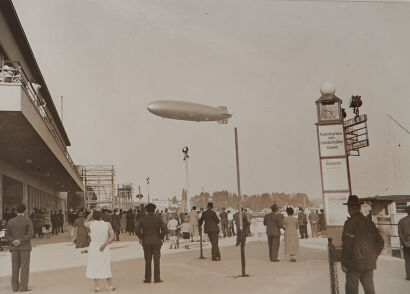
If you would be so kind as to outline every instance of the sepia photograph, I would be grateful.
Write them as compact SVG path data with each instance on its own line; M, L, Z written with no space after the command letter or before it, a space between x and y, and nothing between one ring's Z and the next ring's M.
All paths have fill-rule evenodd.
M215 294L223 293L338 294L409 294L410 290L410 0L0 0L0 293L28 292L41 294L120 293Z

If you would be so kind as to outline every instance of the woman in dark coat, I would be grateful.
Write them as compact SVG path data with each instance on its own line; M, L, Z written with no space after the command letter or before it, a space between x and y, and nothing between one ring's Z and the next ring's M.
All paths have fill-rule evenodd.
M83 248L88 247L90 239L89 238L89 233L88 229L84 226L85 217L84 212L80 212L77 219L74 221L73 226L75 230L74 236L76 247L77 248Z
M132 209L129 209L127 212L127 216L126 231L130 234L128 235L135 234L135 217L134 213Z

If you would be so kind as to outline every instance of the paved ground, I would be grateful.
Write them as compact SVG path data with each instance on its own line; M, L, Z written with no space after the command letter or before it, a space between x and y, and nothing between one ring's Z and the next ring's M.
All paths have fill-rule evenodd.
M113 280L117 289L116 293L196 293L245 293L249 294L274 292L283 294L294 293L330 293L326 245L327 239L315 239L301 240L301 254L296 263L291 263L284 258L282 248L280 254L283 260L279 263L272 263L267 260L267 246L265 240L252 238L246 248L248 278L235 278L241 271L239 253L239 248L232 246L234 238L221 239L221 252L223 260L219 262L213 262L209 259L210 253L209 245L205 249L205 254L208 258L204 260L198 260L199 251L196 244L193 249L188 250L184 249L170 250L167 243L163 248L163 256L161 260L161 276L165 283L157 284L142 284L144 273L144 263L141 246L131 237L125 237L129 241L117 242L112 245L112 262ZM30 281L31 293L53 294L74 293L92 293L93 286L91 281L85 278L86 255L81 254L71 243L55 243L46 245L38 245L33 249ZM375 273L375 280L377 293L386 293L390 294L407 293L410 288L409 282L404 280L404 264L402 260L389 257L383 257L378 261L379 268ZM8 252L0 252L0 293L10 293L10 257ZM344 275L340 271L339 276L342 288L340 292L343 293Z

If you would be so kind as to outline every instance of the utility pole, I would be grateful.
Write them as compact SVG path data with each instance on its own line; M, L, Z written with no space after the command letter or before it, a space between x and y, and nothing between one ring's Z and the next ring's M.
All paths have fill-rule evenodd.
M240 234L239 236L241 244L240 248L241 250L241 262L242 274L238 277L248 277L250 276L246 274L245 269L245 238L246 238L243 226L242 212L241 197L240 176L239 158L238 141L238 137L237 130L236 126L234 130L235 134L235 143L236 157L237 175L238 197L238 201L239 223L239 231L241 231L236 233Z

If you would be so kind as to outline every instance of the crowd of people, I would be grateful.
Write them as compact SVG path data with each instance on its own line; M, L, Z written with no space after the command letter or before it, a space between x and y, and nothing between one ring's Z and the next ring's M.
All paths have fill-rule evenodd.
M299 211L297 216L299 232L300 234L300 239L308 239L309 235L308 234L308 225L310 222L311 233L312 238L316 238L324 234L326 230L326 226L324 213L323 209L318 210L313 208L308 216L305 212L305 208L299 207Z
M250 233L251 216L243 207L240 215L238 211L230 217L230 210L223 209L219 212L215 211L211 201L205 210L192 207L192 211L180 213L156 210L156 206L151 203L133 210L124 211L117 209L112 210L106 209L89 211L81 209L75 212L71 210L67 216L69 224L73 229L72 236L77 248L88 248L81 251L88 254L86 277L94 280L96 293L100 291L99 280L106 279L105 287L110 292L114 291L110 261L110 243L119 239L120 234L135 234L139 239L144 251L145 265L145 276L144 283L151 283L151 263L154 262L154 283L162 282L160 275L160 257L161 248L165 240L170 240L170 248L178 248L180 236L184 242L185 248L189 249L190 242L205 233L211 244L212 261L222 261L218 243L220 238L237 235L236 245L245 246L246 238ZM374 223L361 213L361 203L357 196L351 195L346 204L350 218L345 222L342 235L342 251L341 266L346 275L346 293L357 293L359 281L367 293L374 293L373 272L376 268L377 259L384 247L384 241ZM31 245L30 239L40 234L40 225L49 224L59 232L62 225L58 220L62 212L47 212L47 210L35 209L29 218L25 217L25 207L22 203L15 212L16 216L10 218L11 212L7 212L8 222L6 236L10 243L10 250L12 254L12 287L14 291L27 291ZM299 252L299 239L304 239L308 237L307 231L308 219L312 230L312 237L316 237L325 228L320 225L323 212L312 211L308 217L301 207L297 215L292 207L286 207L286 215L280 212L278 205L274 204L270 207L272 211L264 216L263 223L266 227L269 259L272 262L279 262L280 236L284 235L284 251L290 262L295 262ZM410 239L410 205L407 209L408 217L402 219L399 224L399 233L404 252L407 280L409 272L409 256L408 251Z

